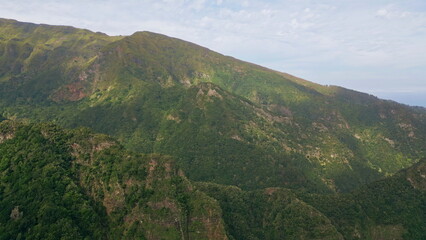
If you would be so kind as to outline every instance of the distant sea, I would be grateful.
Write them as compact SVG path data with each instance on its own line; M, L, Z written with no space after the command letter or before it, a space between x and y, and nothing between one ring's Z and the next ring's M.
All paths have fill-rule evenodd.
M397 93L394 92L390 93L376 93L372 94L382 99L386 99L395 101L401 103L413 106L417 106L426 107L426 92L405 93Z

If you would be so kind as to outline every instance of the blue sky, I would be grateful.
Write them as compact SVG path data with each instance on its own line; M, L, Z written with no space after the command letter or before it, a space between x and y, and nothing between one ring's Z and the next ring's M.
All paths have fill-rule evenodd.
M233 0L147 0L143 1L105 0L70 0L66 1L54 0L22 0L18 1L0 0L0 17L30 22L72 26L104 32L110 35L129 35L136 31L148 30L179 38L199 44L224 54L298 76L317 83L341 86L369 93L383 98L395 100L406 104L426 106L426 0L400 0L396 1L374 0L285 0L281 1Z

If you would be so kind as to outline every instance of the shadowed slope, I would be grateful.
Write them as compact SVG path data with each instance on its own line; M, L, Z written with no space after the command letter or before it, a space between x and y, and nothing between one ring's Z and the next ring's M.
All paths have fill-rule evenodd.
M92 134L88 129L64 130L52 124L23 124L4 120L0 126L0 239L158 239L227 239L221 217L221 211L215 200L196 190L174 163L170 157L157 155L145 155L128 152L115 140L105 135Z

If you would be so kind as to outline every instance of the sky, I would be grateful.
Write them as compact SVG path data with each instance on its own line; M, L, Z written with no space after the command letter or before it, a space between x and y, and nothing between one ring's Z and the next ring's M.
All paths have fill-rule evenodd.
M19 21L57 25L68 25L106 33L110 35L129 35L137 31L151 31L186 40L203 46L220 53L294 75L323 85L336 85L372 94L379 97L411 105L426 106L426 0L397 0L393 1L379 0L277 0L264 1L258 0L83 0L0 0L0 17L15 19Z

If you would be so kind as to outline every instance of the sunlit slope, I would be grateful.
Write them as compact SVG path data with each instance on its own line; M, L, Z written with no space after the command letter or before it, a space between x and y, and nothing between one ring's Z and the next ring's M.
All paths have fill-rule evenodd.
M54 100L55 96L54 91L60 92L58 88L74 88L69 90L68 97L71 100L80 100L84 95L78 91L86 85L83 81L78 85L73 86L67 85L75 81L75 79L83 79L87 76L81 75L81 71L93 62L99 49L106 44L118 38L112 38L100 33L93 33L87 30L77 29L72 27L62 26L39 25L27 23L22 23L12 20L0 19L0 82L2 82L2 98L10 103L15 102L24 102L33 103L45 102L50 95Z
M58 38L62 41L53 47L52 52L63 51L60 59L47 54L55 64L46 59L41 66L33 65L35 72L22 68L20 72L14 72L8 67L0 85L0 114L9 118L26 118L34 120L53 120L68 127L87 126L98 131L116 136L124 145L134 150L147 153L165 153L175 156L179 164L191 179L238 185L250 189L263 187L282 186L293 188L304 188L314 191L344 191L393 173L416 162L426 154L426 118L425 111L338 87L326 87L216 53L191 43L150 32L138 32L128 37L113 37L78 29L68 32L57 33L62 27L51 27L28 24L34 28L43 28L49 40L49 30L63 37L58 37L52 33L52 40ZM31 54L7 55L4 49L1 61L23 64L30 59ZM38 44L31 31L25 35L16 34L16 38L33 46ZM5 38L1 40L5 50L14 40ZM13 30L9 23L6 29Z

